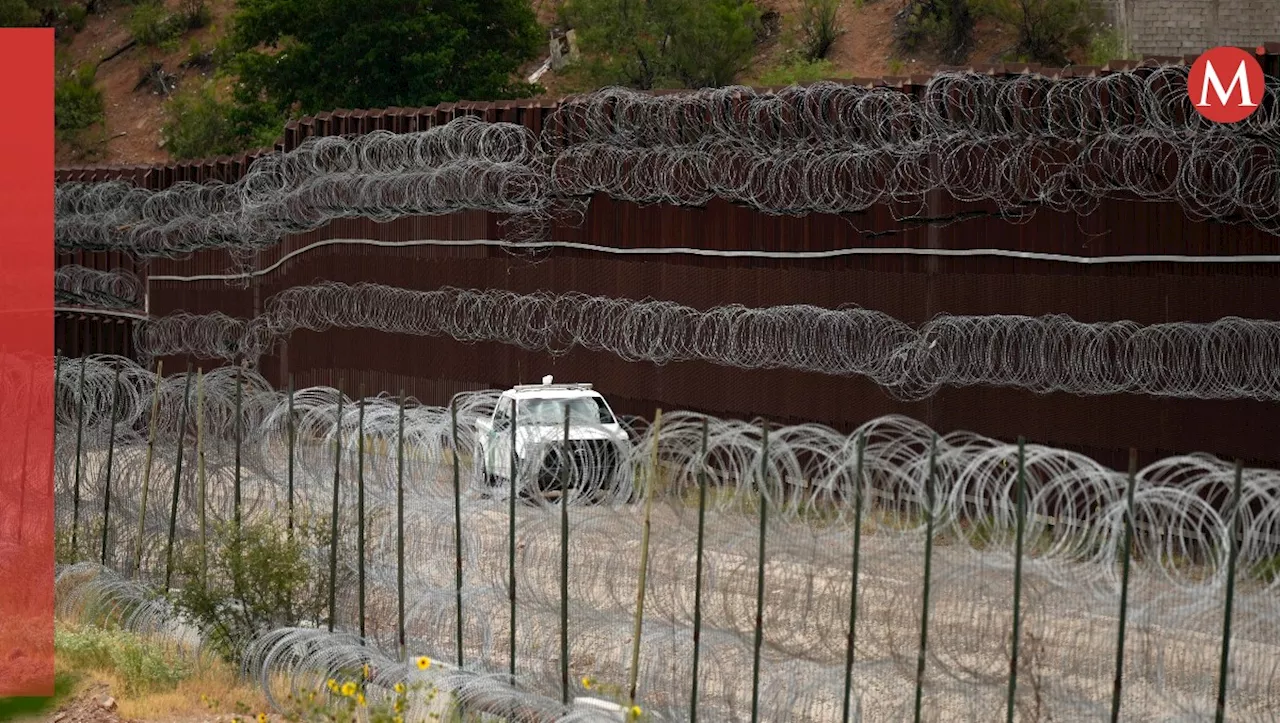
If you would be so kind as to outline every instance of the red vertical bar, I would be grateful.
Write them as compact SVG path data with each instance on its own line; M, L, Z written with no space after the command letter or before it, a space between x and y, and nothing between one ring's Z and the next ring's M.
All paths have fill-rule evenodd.
M53 695L53 482L52 478L53 192L53 29L0 29L0 97L5 105L0 116L0 235L0 409L0 573L0 697Z

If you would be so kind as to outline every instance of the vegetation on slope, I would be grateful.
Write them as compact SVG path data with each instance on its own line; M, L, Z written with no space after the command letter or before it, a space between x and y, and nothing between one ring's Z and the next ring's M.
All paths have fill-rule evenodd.
M461 99L487 100L578 92L613 84L640 88L692 88L740 83L774 86L841 78L928 73L935 64L1021 60L1055 65L1104 61L1119 54L1119 38L1105 28L1092 0L461 0L455 3L319 0L0 0L0 24L55 26L60 42L56 109L59 162L147 163L230 154L275 143L286 119L337 108L414 107ZM526 77L548 53L546 40L573 28L583 60L545 74L535 86Z

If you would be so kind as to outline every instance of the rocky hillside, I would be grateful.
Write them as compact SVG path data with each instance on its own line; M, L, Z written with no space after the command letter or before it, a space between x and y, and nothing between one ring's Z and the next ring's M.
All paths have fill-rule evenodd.
M118 1L86 17L81 30L63 32L58 51L59 70L64 74L88 67L94 68L92 84L102 92L104 121L83 132L58 139L57 163L150 164L172 160L161 139L168 95L187 84L208 82L214 78L213 49L226 31L235 0L204 0L200 27L167 33L170 37L144 44L136 36L147 31L147 24L139 21L136 6ZM838 14L843 32L836 40L821 71L831 78L872 77L929 73L939 62L927 55L896 57L892 45L893 18L908 0L845 0ZM758 0L767 27L751 65L738 80L749 85L778 84L793 56L789 53L801 0ZM994 62L1013 45L1012 33L989 21L980 21L975 31L975 46L970 62ZM540 81L549 97L585 90L573 74L546 73ZM544 27L554 25L553 0L531 0ZM164 0L164 11L179 16L201 0ZM521 71L527 74L543 63L539 59ZM223 92L229 88L229 81L221 80Z

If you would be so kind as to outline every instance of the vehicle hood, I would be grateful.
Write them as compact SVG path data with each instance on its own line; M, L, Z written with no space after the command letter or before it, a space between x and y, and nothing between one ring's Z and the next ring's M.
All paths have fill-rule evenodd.
M561 442L564 438L564 428L560 425L547 425L534 427L522 427L517 429L517 444L524 446L537 444ZM569 434L570 440L602 440L625 441L628 437L618 424L595 427L570 427Z

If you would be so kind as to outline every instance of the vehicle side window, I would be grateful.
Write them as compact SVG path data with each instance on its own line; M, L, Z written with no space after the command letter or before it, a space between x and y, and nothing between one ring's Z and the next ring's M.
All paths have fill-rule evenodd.
M605 424L613 424L615 421L610 411L602 397L594 397L592 398L596 405L600 423Z

